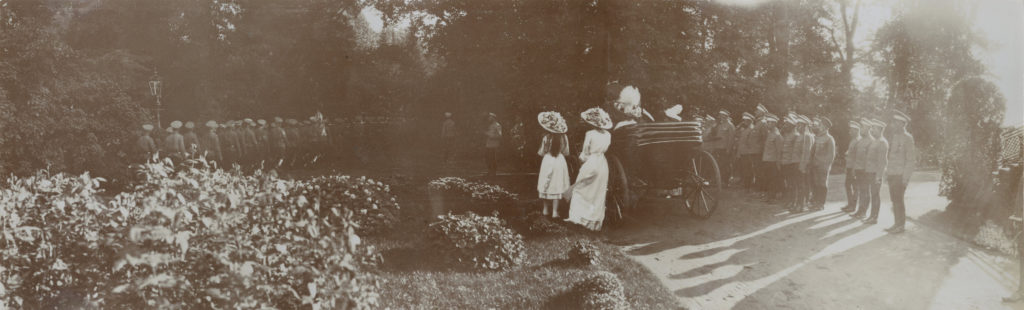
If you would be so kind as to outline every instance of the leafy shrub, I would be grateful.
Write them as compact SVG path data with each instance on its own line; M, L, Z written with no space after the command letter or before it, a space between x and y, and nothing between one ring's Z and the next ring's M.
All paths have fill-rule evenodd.
M526 254L522 236L504 226L504 221L496 217L486 216L480 216L471 212L461 215L448 215L439 217L440 221L431 224L428 229L429 239L433 240L436 249L455 262L472 267L493 270L507 269L521 264L526 259Z
M531 235L541 235L562 234L568 231L566 227L557 223L548 216L538 212L532 212L523 217L519 218L522 224L522 228Z
M329 218L332 222L346 209L352 210L356 224L356 229L359 234L375 234L391 229L399 220L400 207L391 191L390 186L378 181L363 177L355 178L348 176L323 176L314 178L306 183L303 193L312 200L311 207L323 218Z
M596 246L591 242L587 240L578 240L573 244L568 253L568 258L570 262L579 265L596 265L600 256L600 252Z
M0 299L8 305L17 305L65 308L78 306L177 309L210 308L372 308L376 303L376 282L359 271L359 264L369 258L351 224L351 211L340 209L332 220L323 219L307 207L311 202L301 192L309 186L305 182L284 180L258 173L247 176L234 172L196 168L177 171L167 164L146 164L142 172L144 181L132 191L116 195L108 204L98 203L94 190L99 181L83 175L80 182L62 175L46 178L12 179L11 184L24 184L4 191L1 198L5 231L33 233L26 226L41 222L38 238L4 234L4 244L21 242L21 246L5 250L2 257L8 268L0 276L9 293L0 290ZM53 210L41 215L30 210Z
M950 93L948 101L943 110L945 118L941 133L944 141L941 145L940 160L942 175L939 194L950 199L953 207L985 205L991 194L985 188L992 183L991 172L997 168L1000 151L1000 128L1005 108L1005 99L1000 93L996 85L981 78L974 77L966 79L956 84Z
M438 191L465 195L472 199L473 202L479 203L511 205L519 196L510 192L500 186L481 182L475 182L456 177L441 177L428 183L428 189L434 191Z
M624 295L624 289L620 281L614 274L602 271L575 285L574 289L579 299L579 305L581 309L606 310L628 309L629 308Z

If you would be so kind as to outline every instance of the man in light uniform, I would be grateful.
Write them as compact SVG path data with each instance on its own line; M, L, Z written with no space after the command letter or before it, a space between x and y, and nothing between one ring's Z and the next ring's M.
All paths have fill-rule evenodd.
M815 134L814 145L812 149L809 171L812 182L812 191L811 208L814 210L823 210L828 190L827 182L831 167L835 157L835 142L829 131L832 125L831 121L826 117L822 117L815 120Z
M185 148L185 152L187 157L192 158L195 156L198 149L198 138L195 132L195 124L191 121L187 121L184 126L185 128L185 132L183 135Z
M174 164L180 164L185 154L184 137L177 131L182 127L182 123L176 120L171 123L169 134L165 139L165 150L167 154L172 160Z
M888 156L888 163L886 172L895 221L893 226L885 230L891 233L901 233L904 231L905 219L905 210L904 195L911 176L914 171L916 162L916 149L913 137L907 130L906 127L910 120L910 117L899 111L895 111L893 123L895 131L891 141Z
M860 125L854 121L849 121L849 128L850 143L845 153L845 166L846 170L845 181L845 187L848 204L841 210L845 212L851 212L856 211L859 192L858 191L855 169L856 163L856 150L862 138L861 134Z
M769 114L767 110L761 103L756 106L754 117L754 131L752 132L753 154L751 161L754 173L754 181L753 185L756 191L766 195L768 187L766 169L763 165L762 157L769 130L767 123L767 117Z
M219 136L216 134L216 130L219 126L216 121L210 120L205 124L207 129L202 136L200 142L200 148L199 152L205 157L207 161L212 161L217 163L217 165L224 166Z
M720 110L719 117L712 137L713 147L712 152L720 167L721 177L725 185L729 185L732 173L732 157L729 153L733 148L736 128L732 122L729 112L725 110Z
M757 148L759 144L755 141L756 139L755 130L758 129L753 126L753 115L745 112L742 115L742 119L735 152L738 158L736 169L741 179L741 183L744 188L751 191L756 173L754 162L754 157L759 151Z
M876 224L880 207L880 190L883 176L887 166L889 144L882 134L886 124L878 120L871 120L872 125L870 133L875 139L869 146L865 155L865 168L867 187L870 192L870 201L871 207L869 215L864 221L867 224ZM861 198L867 200L863 195Z
M861 118L860 127L863 132L862 137L856 146L854 156L856 161L854 166L856 177L856 191L858 194L858 203L854 213L850 215L857 218L864 218L870 206L870 202L872 197L870 189L871 180L869 180L869 176L866 169L868 160L868 150L874 143L876 139L872 132L873 123L869 120Z
M143 130L142 133L137 141L137 147L139 151L140 157L140 163L145 163L152 160L154 154L158 152L158 150L154 140L151 136L151 133L154 128L154 126L150 124L145 124L141 126Z
M763 153L761 158L762 162L761 166L764 171L760 174L763 179L766 193L765 200L769 203L775 203L778 196L783 192L785 179L780 171L780 163L782 148L782 137L776 124L778 120L776 116L769 115L765 118L766 122L767 136L764 145Z
M796 130L797 119L795 115L791 114L785 118L783 127L784 131L782 138L782 147L780 161L782 174L785 179L785 184L786 188L784 198L786 202L786 208L792 211L796 208L797 204L800 175L799 167L800 159L800 147L802 139L800 132Z

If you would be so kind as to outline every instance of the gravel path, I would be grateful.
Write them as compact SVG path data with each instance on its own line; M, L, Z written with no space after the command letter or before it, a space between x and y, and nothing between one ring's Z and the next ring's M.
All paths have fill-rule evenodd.
M643 214L611 232L610 240L648 268L677 296L680 306L690 309L1024 309L1024 304L1002 304L999 299L1016 288L1018 267L1015 259L980 249L912 219L941 211L946 205L946 199L937 196L938 185L936 173L917 173L907 193L909 223L905 233L891 236L882 230L893 222L889 201L883 198L880 222L875 225L865 225L838 210L845 204L841 175L831 177L830 200L823 211L789 215L778 205L768 205L739 190L726 190L719 210L708 221L697 220L671 209L675 201L659 199L648 200L642 204ZM884 186L882 192L887 198L888 190Z

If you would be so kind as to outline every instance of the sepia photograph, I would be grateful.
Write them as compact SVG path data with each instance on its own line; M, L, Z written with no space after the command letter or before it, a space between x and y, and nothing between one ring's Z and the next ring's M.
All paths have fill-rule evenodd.
M0 0L0 309L575 309L1024 310L1024 0Z

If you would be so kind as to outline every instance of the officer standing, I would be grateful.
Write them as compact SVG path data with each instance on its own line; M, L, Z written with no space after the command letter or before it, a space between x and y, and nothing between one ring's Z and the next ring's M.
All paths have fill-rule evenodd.
M497 149L500 147L502 135L502 129L500 124L497 119L497 116L493 113L488 113L488 125L487 129L484 133L486 137L485 142L485 157L489 176L495 176L497 169Z
M822 117L815 120L815 127L816 135L814 139L814 145L811 152L811 160L809 170L812 182L812 197L811 206L813 210L823 210L827 195L828 189L827 183L830 170L835 157L835 142L829 131L832 125L831 121L826 117Z
M735 136L735 127L731 120L729 112L722 109L719 113L719 117L712 136L713 146L712 153L719 162L721 172L721 176L726 185L730 184L732 172L731 157L730 150L732 150Z
M916 149L913 137L907 130L906 127L910 120L910 117L900 111L895 111L893 123L895 131L890 144L890 150L888 156L888 164L886 172L895 221L893 226L885 230L891 233L901 233L904 231L905 219L905 210L904 195L911 176L914 171L916 162Z
M851 216L858 218L864 218L869 207L872 196L870 186L872 181L867 172L868 160L868 151L874 143L876 139L872 132L873 123L866 119L861 119L860 126L863 132L862 137L856 146L854 158L856 159L855 167L856 179L857 183L858 203L855 212Z
M183 136L178 132L182 126L182 122L176 120L171 123L169 130L170 134L165 139L165 149L174 164L180 163L184 157L185 151L184 140Z
M269 133L268 122L262 118L257 121L258 126L255 131L256 136L258 143L261 147L259 161L265 161L273 156L272 149L269 139Z
M753 186L759 192L766 193L768 184L766 181L767 177L764 173L767 172L762 160L765 144L769 131L767 121L768 111L761 103L756 106L754 117L754 131L752 132L753 154L751 160L754 171L754 181Z
M853 212L857 207L858 195L857 188L857 182L855 170L856 164L856 150L862 138L861 134L860 125L854 121L849 121L849 134L851 138L847 149L845 153L845 164L846 172L844 185L845 187L848 204L841 210L845 212Z
M150 124L145 124L141 126L143 130L136 144L141 158L139 162L143 163L147 162L152 159L154 154L158 152L158 150L154 140L151 136L152 131L154 128L154 126Z
M703 150L714 155L715 147L714 136L717 125L716 120L713 116L708 115L702 119L702 146L701 146Z
M756 152L756 145L753 140L754 136L753 115L743 111L737 141L735 153L738 159L735 166L740 178L743 188L750 190L753 183L755 174L753 162L753 157Z
M865 157L865 167L867 187L870 192L870 199L871 209L869 215L864 221L867 224L876 224L880 205L880 190L883 176L887 166L887 155L889 146L888 141L881 135L886 124L878 120L871 120L872 126L870 132L874 139L868 148ZM861 198L867 200L862 196Z
M221 150L220 139L216 132L218 125L215 121L211 120L205 124L207 128L200 141L200 153L209 161L213 161L220 165L224 164Z
M802 139L800 132L796 130L796 126L797 120L796 116L791 114L785 118L783 128L785 133L782 138L782 147L780 160L782 173L785 179L785 184L786 188L784 198L786 201L786 207L791 211L796 208L798 199L798 192L800 176L799 166L800 160L800 147Z
M236 136L231 129L232 127L230 119L221 123L219 136L222 149L223 166L226 168L230 167L234 162L235 164L239 151L238 146L235 142L237 141Z
M275 167L279 167L283 164L288 144L287 135L283 127L284 122L280 117L276 117L268 133L268 138L271 149L272 159L274 161Z
M196 155L198 148L198 138L194 130L196 125L191 121L189 121L184 124L185 130L183 136L185 148L186 157L191 158Z
M810 205L810 199L812 184L811 174L809 170L811 159L811 153L814 143L814 133L811 132L811 121L807 116L799 115L798 129L801 134L800 154L801 154L799 167L801 178L799 186L799 197L797 209L801 212Z
M260 146L255 133L254 128L256 123L251 118L246 118L244 121L244 128L242 132L243 136L243 146L246 150L246 155L243 161L248 165L254 164L257 157L260 152Z
M764 179L759 181L763 186L766 192L765 199L767 203L775 203L778 195L782 193L785 181L780 171L780 163L782 148L782 137L776 125L778 121L777 117L773 115L769 115L765 117L767 134L761 159L762 163L761 166L764 171L760 176Z

